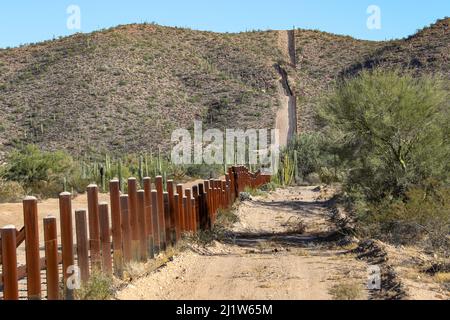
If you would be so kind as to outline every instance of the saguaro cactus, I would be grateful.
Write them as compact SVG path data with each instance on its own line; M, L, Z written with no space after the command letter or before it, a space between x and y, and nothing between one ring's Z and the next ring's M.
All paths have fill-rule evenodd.
M117 166L118 170L118 174L119 186L120 191L123 191L123 183L122 166L122 162L123 161L119 160Z
M143 184L143 180L144 176L143 171L143 158L141 154L139 157L138 170L138 172L139 182L142 187Z

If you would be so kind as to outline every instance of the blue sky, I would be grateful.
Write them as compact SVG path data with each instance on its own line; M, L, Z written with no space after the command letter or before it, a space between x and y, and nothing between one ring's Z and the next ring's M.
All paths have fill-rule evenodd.
M353 36L360 39L381 40L405 37L440 18L450 15L450 0L276 0L228 0L224 1L206 0L167 0L163 1L149 0L22 0L16 0L7 2L3 0L0 9L0 47L13 47L21 44L46 40L79 32L88 32L121 24L147 22L155 22L163 25L187 27L195 29L222 32L234 32L258 29L286 29L294 27L314 29ZM80 9L81 30L68 30L67 25L68 14L66 9L71 5L77 5ZM366 24L369 17L367 9L371 4L380 8L381 29L369 29Z

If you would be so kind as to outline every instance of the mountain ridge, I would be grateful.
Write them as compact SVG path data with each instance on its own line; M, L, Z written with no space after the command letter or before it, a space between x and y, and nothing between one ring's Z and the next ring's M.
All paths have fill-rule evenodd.
M420 73L441 72L448 76L449 19L445 18L405 39L383 42L368 41L316 31L296 29L295 36L297 64L295 68L286 60L277 43L277 31L256 31L244 33L219 33L145 24L131 24L86 34L79 34L55 40L0 51L0 158L10 151L25 144L34 143L47 150L63 149L76 156L105 153L118 154L161 150L166 153L170 148L170 134L176 128L192 129L194 120L202 120L205 128L273 128L280 103L276 87L280 80L275 65L282 66L290 76L292 89L298 97L298 132L316 131L313 119L314 110L322 95L342 76L353 76L363 69L373 67L368 61L388 61L390 66L405 67L412 56L423 63L412 66ZM392 60L397 53L399 61Z

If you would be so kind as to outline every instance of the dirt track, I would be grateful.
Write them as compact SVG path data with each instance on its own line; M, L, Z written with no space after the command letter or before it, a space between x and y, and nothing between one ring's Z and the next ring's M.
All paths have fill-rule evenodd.
M283 190L242 203L238 210L239 222L234 225L228 240L214 243L206 248L195 246L177 256L163 268L130 284L116 295L120 299L232 299L331 299L330 290L333 286L350 280L360 288L362 298L368 298L365 288L366 276L366 265L349 254L344 254L345 250L338 249L323 239L332 230L332 226L327 220L327 211L323 200L317 200L325 195L320 192L315 192L312 187L297 187ZM299 234L299 224L300 219L306 227L306 231Z

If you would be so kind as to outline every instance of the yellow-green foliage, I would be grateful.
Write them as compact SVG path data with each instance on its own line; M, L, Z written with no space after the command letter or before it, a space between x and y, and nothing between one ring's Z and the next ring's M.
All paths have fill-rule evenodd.
M362 228L372 236L381 236L392 241L406 244L411 243L418 243L425 244L436 249L440 249L447 252L450 246L448 235L450 232L450 188L436 186L426 189L419 187L412 187L406 194L406 198L403 200L386 201L380 204L371 204L368 206L367 213L361 216L359 220Z
M337 284L330 289L330 291L329 291L333 298L333 300L357 300L362 298L363 294L362 285L358 283L354 282L350 282L346 281L347 282L342 282Z
M3 178L9 181L15 181L21 184L28 194L30 193L44 197L55 196L64 189L64 185L65 177L72 175L74 166L74 161L69 155L62 151L50 152L42 151L33 145L29 145L21 150L16 151L10 154L7 160L7 165L3 168L2 173Z
M62 191L77 193L85 192L87 186L92 183L99 185L100 191L107 192L109 188L109 181L115 178L119 179L122 191L127 193L127 178L132 177L138 178L138 183L142 186L142 179L147 176L154 177L161 174L166 182L169 179L185 179L186 174L198 175L205 178L211 175L217 177L223 174L221 166L203 166L202 172L191 166L182 166L174 165L166 158L159 154L156 158L152 154L134 155L126 155L119 159L106 155L100 158L92 159L88 157L81 159L74 159L68 154L63 151L50 152L42 151L35 145L29 145L21 149L14 151L8 156L6 165L0 169L0 176L3 180L0 185L0 201L15 201L26 193L44 198L57 196Z
M25 192L21 185L17 182L11 181L7 181L0 179L0 202L12 202L21 201L23 197L25 194Z
M80 289L76 291L76 295L79 300L111 300L114 295L113 278L100 272L92 273L88 282L82 285Z
M246 187L244 191L252 196L262 196L266 194L264 191L258 188L256 188Z
M275 179L275 182L283 186L287 186L292 184L294 180L294 174L295 172L294 163L289 153L287 151L282 158L279 170Z
M333 143L340 158L347 168L346 184L349 190L356 188L361 191L368 200L374 201L391 196L395 197L402 196L409 186L419 184L430 177L448 183L450 176L450 164L448 160L450 156L450 95L445 81L439 77L427 76L418 77L411 73L402 73L396 71L375 70L371 72L363 72L357 77L339 85L325 100L318 113L328 138Z

